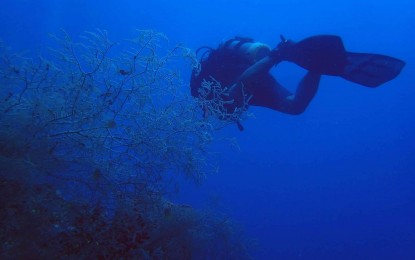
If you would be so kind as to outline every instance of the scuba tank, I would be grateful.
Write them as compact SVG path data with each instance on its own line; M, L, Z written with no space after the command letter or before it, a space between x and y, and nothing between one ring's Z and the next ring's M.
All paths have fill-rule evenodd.
M240 55L253 64L258 61L265 57L270 53L271 49L268 45L260 42L256 42L249 38L236 37L229 40L222 44L219 48L223 47L229 51L237 55Z

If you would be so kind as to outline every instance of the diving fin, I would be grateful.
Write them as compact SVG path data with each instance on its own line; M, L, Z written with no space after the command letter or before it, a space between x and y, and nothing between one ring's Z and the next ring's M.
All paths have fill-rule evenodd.
M288 46L284 46L284 42L281 43L279 48L282 53L282 59L293 62L306 69L321 74L338 76L342 74L347 63L347 55L342 41L340 37L332 35L319 35L310 37L296 43L290 43L286 41Z
M395 78L401 71L405 64L404 61L384 55L377 54L359 53L347 52L340 37L332 35L317 35L305 39L296 43L291 43L282 37L282 41L280 49L282 53L283 60L291 61L304 68L310 71L325 75L340 76L347 80L369 87L376 87Z
M340 76L345 79L357 83L364 86L371 87L376 87L384 83L393 79L398 76L402 69L406 65L404 61L391 57L379 54L357 53L347 52L347 64L345 67L343 75Z

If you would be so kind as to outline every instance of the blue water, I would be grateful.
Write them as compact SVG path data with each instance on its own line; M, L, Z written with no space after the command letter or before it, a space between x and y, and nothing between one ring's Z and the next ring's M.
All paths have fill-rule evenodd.
M64 29L73 35L80 35L84 30L107 29L111 38L120 39L131 37L135 29L154 29L167 35L172 43L181 42L194 49L202 45L217 46L223 39L237 35L248 36L271 45L278 44L280 33L295 40L317 34L334 34L342 37L349 51L379 53L403 59L408 63L399 77L376 89L369 89L339 78L323 76L317 95L305 113L299 116L292 116L262 108L250 108L255 117L244 121L245 131L240 133L236 126L230 126L218 133L218 137L236 136L241 150L236 150L224 143L216 145L211 149L221 152L219 173L209 177L201 187L188 183L183 185L180 195L173 199L199 207L214 200L218 207L244 228L247 235L256 240L254 259L415 259L415 101L415 54L414 50L415 2L407 0L360 1L356 0L337 2L327 0L259 1L232 0L182 1L161 0L147 1L16 0L2 0L0 11L0 39L16 49L44 50L50 41L48 34ZM281 64L273 72L284 85L293 90L304 71L291 64ZM183 74L187 79L191 71L184 69Z

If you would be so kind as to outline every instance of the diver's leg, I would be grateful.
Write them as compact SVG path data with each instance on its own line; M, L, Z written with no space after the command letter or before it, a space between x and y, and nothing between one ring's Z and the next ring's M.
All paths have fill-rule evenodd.
M294 95L275 80L275 78L268 74L262 76L260 80L250 86L249 85L248 92L252 93L252 98L249 103L249 105L266 107L271 109L290 114L302 114L308 106L318 90L318 86L320 81L321 75L313 72L308 72L303 78L299 84Z
M314 97L317 92L321 76L322 75L309 71L303 78L299 84L296 91L295 95L287 97L288 101L292 103L289 107L290 107L290 111L286 111L292 114L300 114L305 111Z

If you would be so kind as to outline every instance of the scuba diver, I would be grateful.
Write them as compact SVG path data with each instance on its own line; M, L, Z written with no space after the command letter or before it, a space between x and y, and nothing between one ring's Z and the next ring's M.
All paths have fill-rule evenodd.
M262 43L256 42L251 38L235 37L220 44L218 48L202 47L197 50L197 54L202 50L207 50L201 55L200 70L193 69L190 84L192 97L202 98L202 88L203 82L213 80L220 83L223 93L221 98L225 101L222 111L216 111L216 115L221 119L230 120L225 115L233 114L238 109L245 111L250 105L264 107L289 114L297 115L304 112L317 92L321 76L325 75L338 76L364 86L374 88L396 77L406 63L396 58L378 54L346 52L340 37L332 35L319 35L310 37L296 43L285 39L281 34L281 42L273 49ZM300 82L294 94L279 84L275 78L269 72L271 68L283 61L293 62L307 70L306 74ZM240 130L244 130L237 117L231 119L237 123ZM214 93L203 97L207 99L213 99ZM205 117L209 108L202 107Z

